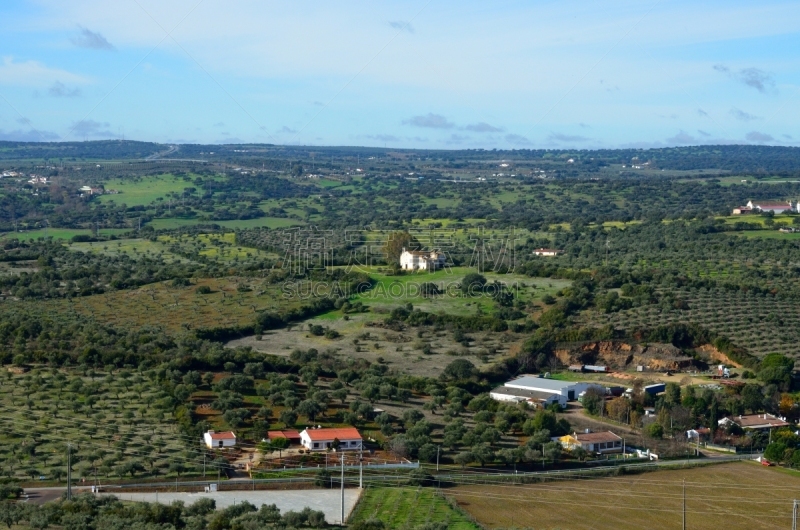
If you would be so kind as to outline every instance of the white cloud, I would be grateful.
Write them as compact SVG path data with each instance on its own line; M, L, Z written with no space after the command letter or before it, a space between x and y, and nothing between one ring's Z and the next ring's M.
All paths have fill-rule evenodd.
M751 131L745 135L746 140L753 142L760 143L773 142L775 141L774 137L768 134L755 131Z
M427 115L420 115L414 116L402 122L405 125L409 125L417 127L429 128L448 129L453 128L455 125L444 116L432 113L428 113Z
M70 130L71 135L82 137L107 138L115 138L119 136L109 130L110 124L107 122L100 122L90 119L86 119L78 122L74 122Z
M367 135L367 138L383 142L398 142L399 138L393 135L389 134L377 134L373 135Z
M493 126L485 122L478 122L480 123L470 124L464 127L468 131L485 133L483 132L502 132L504 128Z
M518 134L507 134L505 137L505 141L511 144L516 145L527 145L531 144L530 140L526 137Z
M765 93L774 89L776 84L772 75L769 73L754 67L745 68L735 71L724 65L718 64L713 67L716 71L726 74L731 78L741 83L762 93Z
M751 121L761 119L760 117L741 110L735 107L730 110L730 114L735 118L741 121Z
M590 140L590 138L578 135L572 135L557 133L551 133L548 137L548 141L565 142L584 142Z
M37 61L30 60L23 62L16 62L12 56L5 56L0 64L0 84L5 85L29 87L52 87L53 83L62 82L73 84L86 84L90 81L83 76L59 69L49 67Z
M48 90L48 95L52 97L65 97L69 98L81 96L81 91L75 87L71 89L59 81L56 81Z
M71 42L78 47L97 50L115 50L114 46L110 44L106 38L98 32L94 32L84 27L80 27L80 34L77 36L72 38Z
M391 21L387 24L393 28L397 30L404 31L411 33L415 33L415 29L410 22L400 21Z
M19 129L11 131L7 131L0 129L0 141L34 142L50 141L59 140L60 138L56 133L45 131L41 131L34 129L25 130Z
M673 137L665 139L670 144L685 145L689 145L698 143L698 140L694 137L683 131L681 131Z

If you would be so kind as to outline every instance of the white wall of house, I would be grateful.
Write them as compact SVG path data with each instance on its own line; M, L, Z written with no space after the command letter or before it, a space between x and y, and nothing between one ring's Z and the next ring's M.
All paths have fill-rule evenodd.
M221 448L236 447L236 437L232 438L214 439L212 437L213 433L207 432L204 435L204 439L205 443L208 448Z
M307 449L313 451L324 451L328 449L334 441L333 439L325 440L312 440L305 432L301 432L301 445ZM339 450L356 450L361 448L362 440L360 439L339 439L340 443Z
M445 262L445 257L443 253L434 251L432 252L410 252L403 248L400 258L400 267L404 270L427 270L438 269L444 266Z

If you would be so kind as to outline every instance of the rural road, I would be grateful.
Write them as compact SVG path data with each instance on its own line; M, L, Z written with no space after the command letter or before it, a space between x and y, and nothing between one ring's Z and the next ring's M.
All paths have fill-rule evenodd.
M167 156L179 150L177 146L171 146L167 151L160 152L146 157L145 161L151 161L156 160L162 157Z

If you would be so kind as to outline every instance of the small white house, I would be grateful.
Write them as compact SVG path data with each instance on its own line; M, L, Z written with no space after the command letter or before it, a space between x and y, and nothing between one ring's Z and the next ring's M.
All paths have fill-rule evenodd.
M332 448L335 440L339 440L339 450L348 450L361 449L362 445L362 437L356 428L352 427L344 428L307 428L300 433L301 445L307 449L313 451L323 451L329 448Z
M433 271L444 267L446 258L444 253L436 251L410 251L403 247L400 259L400 266L402 270L422 270Z
M552 257L557 256L563 253L563 250L554 249L548 248L538 248L533 251L533 254L537 256Z
M204 440L207 447L211 449L226 448L236 446L237 440L235 433L229 431L227 432L221 432L209 431L204 434Z

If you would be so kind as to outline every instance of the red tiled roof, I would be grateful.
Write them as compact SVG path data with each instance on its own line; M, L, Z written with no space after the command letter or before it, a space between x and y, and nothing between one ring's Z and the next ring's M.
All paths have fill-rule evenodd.
M579 442L586 443L594 443L613 442L621 440L619 436L609 431L604 432L590 433L578 433L573 435Z
M236 435L232 432L208 432L209 436L210 436L211 440L223 440L236 439Z
M286 438L290 440L296 439L300 440L300 435L298 431L294 430L275 430L267 432L268 439L272 440L278 438Z
M312 441L321 441L337 439L343 440L361 439L362 437L356 428L352 427L346 428L334 428L312 429L307 429L304 431Z
M754 205L762 209L782 208L787 209L792 206L787 202L754 202Z

